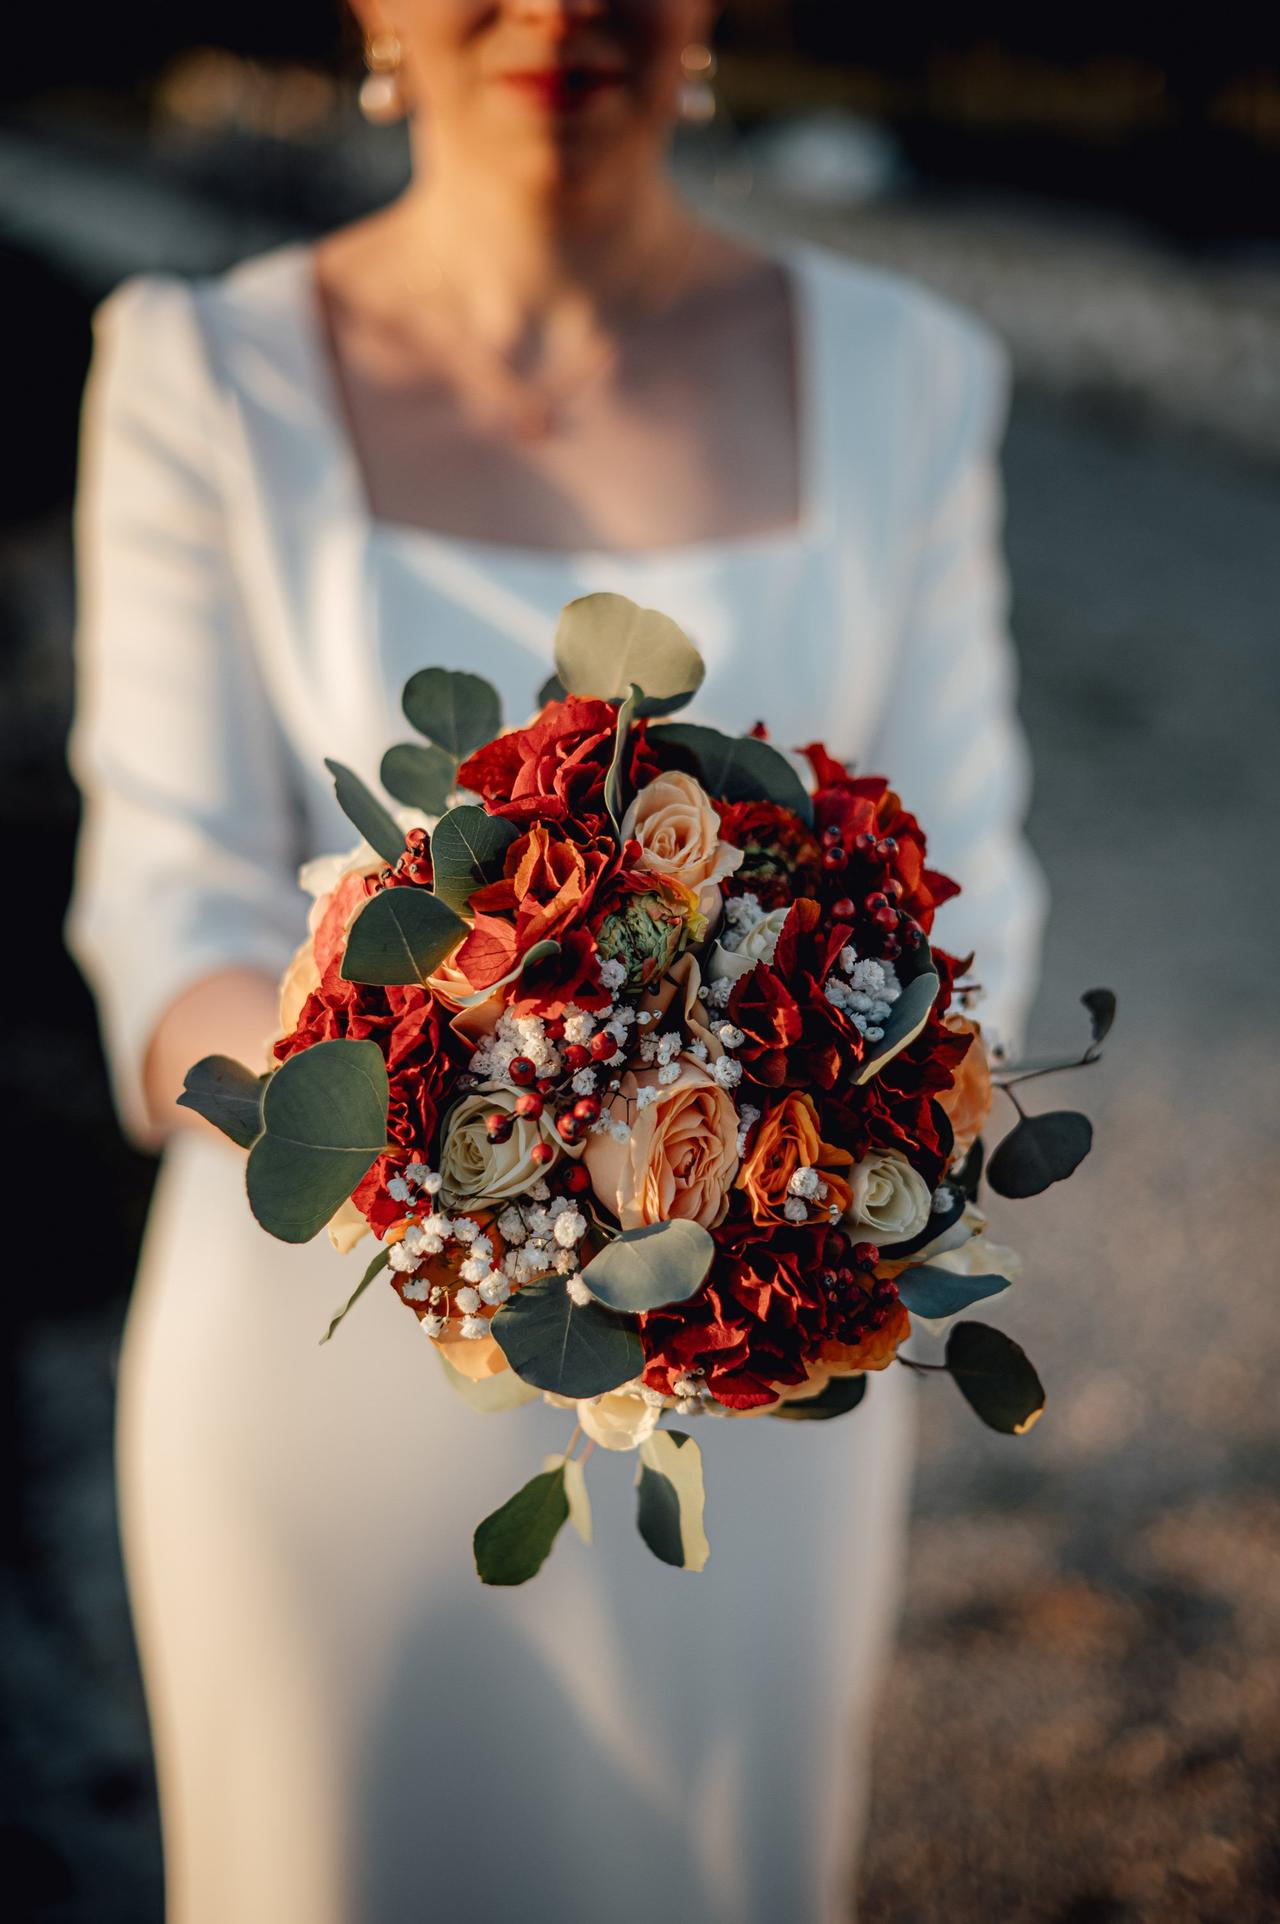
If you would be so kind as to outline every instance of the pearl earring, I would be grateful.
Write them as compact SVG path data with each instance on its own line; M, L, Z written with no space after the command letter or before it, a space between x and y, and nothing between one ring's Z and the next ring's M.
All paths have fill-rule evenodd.
M716 58L710 47L702 43L690 43L681 52L681 64L683 79L679 95L679 110L682 120L695 125L705 125L715 117L716 103L712 82L717 68Z
M382 34L368 38L365 48L366 73L359 88L358 101L361 112L369 122L375 125L389 125L403 117L407 109L399 78L402 51L396 35Z

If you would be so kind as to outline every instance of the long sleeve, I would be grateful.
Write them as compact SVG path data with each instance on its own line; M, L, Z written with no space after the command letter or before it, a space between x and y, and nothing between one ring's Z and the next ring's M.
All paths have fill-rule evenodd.
M961 955L976 951L975 975L985 992L977 1012L992 1040L1020 1047L1036 985L1048 896L1044 876L1023 832L1031 784L1030 754L1016 709L1017 661L1009 626L1011 591L1004 546L1004 496L1000 457L1012 386L1011 356L1002 338L979 317L964 312L952 317L933 359L932 448L900 575L900 617L892 681L866 767L886 773L927 832L930 863L962 884L962 894L939 910L935 932L939 945Z
M67 759L82 796L82 817L64 938L97 999L117 1111L130 1139L153 1148L141 1083L146 1049L162 1013L185 988L228 965L283 969L303 924L304 906L296 884L297 826L286 751L246 630L227 544L223 493L218 484L219 395L204 352L195 292L173 277L146 274L126 282L96 310L93 358L83 407L75 534L78 607L75 642L76 695Z

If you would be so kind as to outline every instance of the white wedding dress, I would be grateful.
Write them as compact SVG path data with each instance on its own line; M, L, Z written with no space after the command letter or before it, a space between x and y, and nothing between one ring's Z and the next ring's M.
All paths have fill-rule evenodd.
M460 1403L393 1292L373 1289L326 1348L317 1341L364 1259L271 1242L249 1216L238 1151L184 1132L165 1150L120 1361L118 1463L125 1556L158 1763L170 1924L644 1924L668 1911L716 1924L824 1924L844 1915L861 1822L869 1710L885 1665L903 1562L913 1388L900 1368L875 1378L860 1412L827 1425L702 1421L712 1559L701 1576L657 1564L634 1532L633 1458L593 1456L594 1549L565 1532L537 1581L516 1591L482 1589L471 1565L471 1530L566 1441L566 1418L538 1404L487 1418ZM182 987L227 964L284 965L305 925L298 860L353 844L321 759L334 755L375 783L381 751L409 734L397 701L408 673L431 662L483 672L501 689L508 722L531 713L563 602L604 586L671 613L701 645L709 670L693 715L736 732L763 718L783 746L821 736L836 754L889 774L967 893L942 911L938 934L955 951L978 946L992 1023L1016 1036L1032 989L1045 898L1021 832L1029 765L1015 714L998 452L1008 403L1009 351L982 319L897 275L802 247L785 250L799 306L805 499L794 529L661 551L551 554L373 522L338 409L315 304L310 248L297 244L195 285L164 275L135 276L99 308L78 505L78 700L69 758L86 803L67 938L97 994L121 1120L145 1139L139 1065L156 1017Z

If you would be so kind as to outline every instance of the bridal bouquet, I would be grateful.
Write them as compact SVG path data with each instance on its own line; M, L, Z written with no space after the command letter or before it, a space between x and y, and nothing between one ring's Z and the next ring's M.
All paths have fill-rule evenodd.
M681 1423L698 1415L825 1420L853 1410L917 1324L947 1331L943 1362L908 1366L948 1373L982 1420L1007 1434L1029 1430L1045 1403L1037 1372L1008 1336L961 1313L1007 1289L1017 1258L989 1239L978 1186L1024 1198L1071 1174L1091 1146L1086 1117L1024 1111L1015 1083L1067 1063L993 1072L963 982L969 964L930 946L935 911L957 888L927 865L924 832L882 775L853 775L815 741L795 761L764 740L668 719L700 686L702 660L673 621L607 593L569 603L557 629L556 673L531 724L502 731L497 693L479 677L428 667L407 683L403 710L423 740L389 749L380 779L403 809L396 817L347 769L330 762L340 805L364 838L355 852L302 871L316 896L308 934L281 986L281 1028L269 1074L212 1056L190 1071L183 1100L247 1149L248 1203L265 1230L290 1243L327 1231L342 1250L372 1231L378 1251L327 1335L378 1276L389 1281L470 1403L497 1412L539 1395L572 1415L571 1443L475 1532L475 1562L485 1583L518 1584L536 1573L566 1519L590 1537L583 1460L593 1447L636 1451L640 1535L664 1562L699 1570L707 1558L699 1448ZM1010 1098L1017 1121L985 1163L982 1140L995 1086ZM1115 1000L1098 989L1084 996L1094 1033L1079 1062L1095 1061Z

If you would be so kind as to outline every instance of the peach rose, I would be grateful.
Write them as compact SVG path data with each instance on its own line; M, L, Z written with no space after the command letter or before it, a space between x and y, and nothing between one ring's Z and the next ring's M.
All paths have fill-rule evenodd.
M980 1027L975 1021L950 1013L945 1019L945 1026L953 1033L970 1035L973 1039L957 1069L952 1086L937 1096L938 1103L950 1120L955 1138L954 1151L957 1161L965 1156L985 1124L993 1099L991 1072Z
M751 1148L740 1169L735 1185L745 1192L755 1223L770 1226L789 1220L785 1209L788 1201L804 1201L805 1216L834 1207L843 1215L852 1200L848 1174L853 1164L849 1152L822 1142L816 1108L808 1093L789 1093L763 1116ZM791 1187L794 1179L805 1186L800 1170L814 1170L825 1189L804 1197Z
M713 891L718 901L718 884L740 866L745 853L720 839L718 813L698 781L689 774L674 770L660 775L639 791L622 820L622 840L634 838L642 849L641 866L682 884L698 896L700 911L707 913L702 898L711 903Z
M624 1230L677 1217L691 1219L710 1229L724 1218L738 1164L736 1110L728 1094L696 1058L679 1056L679 1078L663 1086L657 1069L626 1073L608 1114L630 1124L630 1134L620 1142L607 1130L588 1138L584 1158L597 1198L616 1214Z

